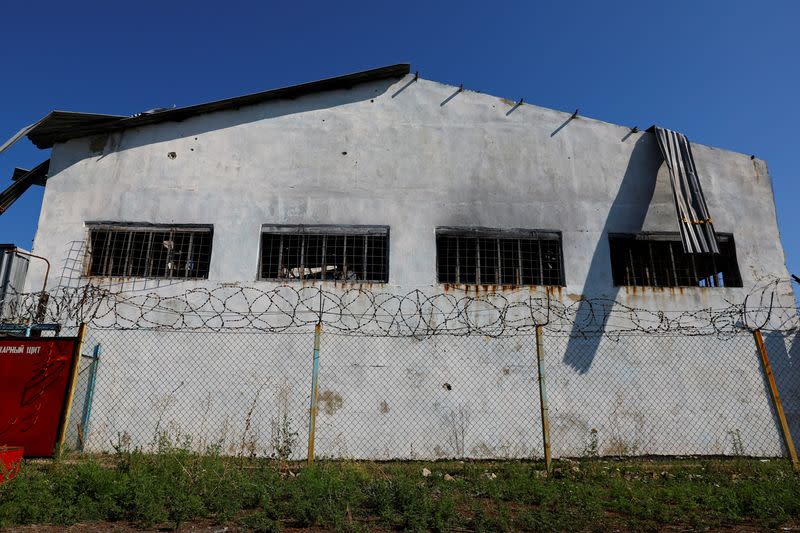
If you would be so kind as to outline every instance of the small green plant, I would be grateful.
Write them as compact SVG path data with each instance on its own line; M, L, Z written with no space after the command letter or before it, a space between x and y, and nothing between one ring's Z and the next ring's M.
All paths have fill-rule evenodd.
M277 421L274 417L271 422L271 444L273 452L272 456L280 460L284 461L288 460L291 456L298 439L298 432L292 430L292 419L285 410Z
M259 511L250 515L246 516L240 520L241 525L257 533L279 533L282 529L281 524L263 511Z
M111 445L114 450L116 454L122 453L126 453L130 451L131 439L130 435L126 432L117 432L117 438L116 442L112 442Z
M592 428L589 435L589 439L583 451L583 456L593 458L599 457L599 451L598 432L596 428Z
M744 448L739 430L735 428L735 430L727 432L731 438L732 442L733 454L734 456L741 457L745 455Z

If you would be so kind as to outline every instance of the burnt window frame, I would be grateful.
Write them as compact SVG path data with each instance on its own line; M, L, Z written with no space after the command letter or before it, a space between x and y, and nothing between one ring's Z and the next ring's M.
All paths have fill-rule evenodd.
M684 252L679 232L642 232L640 233L608 233L610 267L613 286L618 287L687 288L742 288L743 284L734 235L730 233L716 233L721 254L691 254ZM629 257L624 260L615 258L615 243L624 241L648 244L649 269L641 279L641 283L637 283L636 264L632 268L626 267L627 272L619 272L620 262L634 261L631 255L630 245L627 249ZM658 278L657 260L653 253L653 243L665 243L669 243L670 257L658 259L669 261L666 272L667 284L661 283ZM702 274L703 262L710 262L714 274L702 277L698 275L698 264ZM729 265L717 268L717 261L729 261ZM694 279L694 284L681 284L682 279ZM730 284L724 275L727 270L731 276ZM716 278L723 273L722 284ZM632 269L634 273L632 281L629 274ZM669 284L670 278L674 279L675 284ZM709 280L705 285L700 283ZM651 276L654 281L650 282ZM635 283L625 283L631 281Z
M494 285L499 286L518 286L533 287L537 286L550 287L566 287L563 236L562 231L549 229L541 229L470 227L439 226L435 228L435 239L436 253L435 266L437 283L476 286ZM441 264L440 237L451 237L467 239L476 239L476 248L475 281L467 282L461 279L460 269L456 267L455 281L443 277L440 268ZM503 268L500 249L502 240L528 241L537 243L538 259L538 280L532 280L528 284L523 278L521 267L514 278L520 283L503 283ZM480 247L479 243L481 239L493 239L498 241L498 249L494 280L485 280L480 277ZM543 241L555 242L558 247L558 265L559 269L557 284L543 283L545 278L541 245Z
M262 224L259 234L259 250L256 280L261 281L285 283L333 282L347 284L378 283L388 283L390 279L390 253L391 234L389 225L345 225L323 224ZM326 268L328 237L341 237L364 238L363 250L358 256L362 258L363 278L353 279L346 279L306 277L277 277L265 275L264 261L265 257L265 235L275 235L304 238L309 237L322 238L322 269ZM383 254L382 262L373 264L380 264L384 275L382 279L366 277L370 262L368 250L370 237L383 237ZM305 254L305 241L301 240L300 246L301 250L301 262ZM281 263L282 250L279 254L277 269L279 275L282 268ZM347 264L346 238L345 247L342 252L345 256L344 266ZM306 268L302 264L298 268ZM277 245L282 249L282 244Z
M199 280L209 279L213 251L214 229L213 224L164 224L158 223L93 221L84 223L87 229L87 243L83 275L88 278L124 278L147 279ZM163 259L164 267L157 267L154 273L155 260L153 244L155 235L169 233L169 240L175 242L177 234L182 234L182 240L188 234L189 239L187 257L182 263L192 261L203 267L197 269L199 275L176 275L179 269L167 267L173 259L173 251L169 250ZM99 272L94 269L94 233L99 231L127 233L126 267L124 273L115 272L108 256L101 260L102 266ZM134 234L145 234L148 242L147 255L143 258L145 272L141 274L133 272L135 268L142 268L141 264L134 268L133 258L130 254ZM195 234L202 234L207 240L199 245L207 247L205 262L197 257L190 257L193 252ZM163 273L157 272L163 269Z

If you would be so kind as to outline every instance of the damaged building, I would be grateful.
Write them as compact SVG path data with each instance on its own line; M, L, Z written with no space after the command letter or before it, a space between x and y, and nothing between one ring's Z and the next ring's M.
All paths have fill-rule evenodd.
M554 454L580 456L599 434L599 453L716 453L781 454L783 447L753 350L729 351L713 335L693 345L720 364L707 366L687 356L679 342L640 341L620 357L602 341L580 338L580 321L593 312L585 302L602 301L654 315L726 308L772 280L788 278L768 170L759 158L688 142L684 136L661 127L639 130L423 79L401 64L199 105L121 116L55 111L20 132L3 149L24 136L51 156L31 171L19 169L3 198L5 208L29 186L46 187L32 252L53 265L46 290L96 286L122 298L168 297L224 288L320 287L334 295L355 289L369 294L427 294L522 301L532 295L570 310L576 323L562 325L565 342L553 342L547 354L551 405ZM477 332L481 347L462 336L405 337L380 345L374 337L322 339L317 449L326 455L367 457L524 456L541 454L535 350L530 335L491 340ZM94 333L104 356L97 375L88 449L107 450L123 434L135 445L145 445L161 427L211 442L226 432L240 436L245 417L226 419L233 404L246 407L258 395L261 430L256 447L269 448L278 409L289 413L296 431L305 435L310 393L302 384L311 376L311 345L294 337L237 339L226 352L219 337L193 343L189 356L181 339L151 318L134 343L105 339L102 327ZM41 291L46 266L32 259L27 265L25 292ZM618 394L625 385L665 370L670 378ZM688 433L680 430L689 418L702 425L706 415L715 431ZM203 402L215 427L189 416ZM792 290L785 287L773 296L787 307L794 305ZM530 407L511 411L521 389L530 395ZM147 395L132 398L127 384L146 382ZM790 419L799 421L796 403L786 402ZM270 358L253 357L253 351L270 350ZM170 315L165 307L147 315Z

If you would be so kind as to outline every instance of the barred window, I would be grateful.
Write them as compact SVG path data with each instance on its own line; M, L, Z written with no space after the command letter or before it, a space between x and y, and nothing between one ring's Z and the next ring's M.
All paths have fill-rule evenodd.
M486 284L532 286L536 285L555 286L564 286L564 275L560 232L539 230L504 230L481 228L449 228L441 227L436 229L437 263L437 276L440 283L477 285Z
M128 225L116 224L89 225L89 240L87 270L88 276L163 278L208 278L212 243L212 228L207 226Z
M388 282L389 266L389 228L385 226L264 226L262 230L259 275L259 279L276 280L336 280L348 282Z
M689 254L684 252L679 234L673 233L634 234L610 234L609 238L613 281L616 286L687 287L743 287L737 262L733 236L729 234L717 234L720 254Z

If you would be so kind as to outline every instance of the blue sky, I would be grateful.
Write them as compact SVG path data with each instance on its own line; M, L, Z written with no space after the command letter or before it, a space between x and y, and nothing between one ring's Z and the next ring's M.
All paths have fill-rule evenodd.
M8 2L3 8L3 55L0 64L0 138L5 139L53 109L120 114L130 114L157 107L182 106L398 62L409 62L427 78L566 111L580 108L582 114L615 123L645 127L655 123L684 132L692 141L756 155L768 162L772 177L780 227L790 272L800 273L800 232L793 231L799 220L798 141L800 78L800 2L692 1L648 2L637 1L463 2L205 2L137 2ZM0 240L30 248L44 191L36 186L0 218ZM24 141L0 156L0 184L6 187L14 166L32 167L49 155Z

